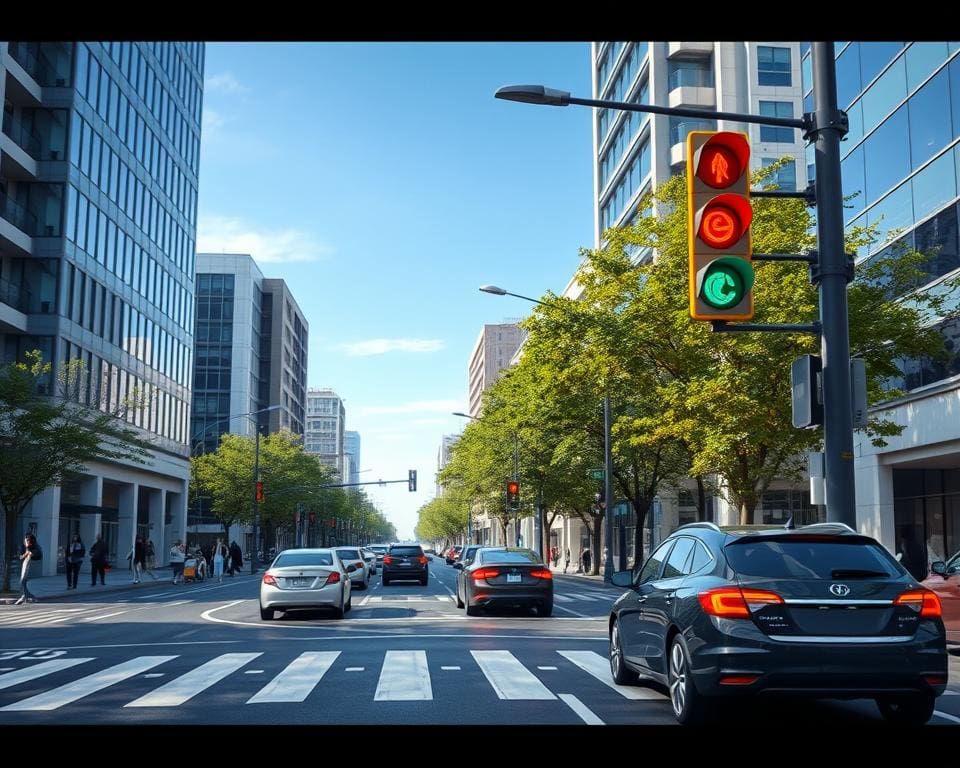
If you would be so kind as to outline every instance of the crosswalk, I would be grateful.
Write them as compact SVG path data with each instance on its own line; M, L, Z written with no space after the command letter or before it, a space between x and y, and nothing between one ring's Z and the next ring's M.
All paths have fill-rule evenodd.
M136 604L124 601L106 604L94 604L68 607L61 605L41 605L19 606L14 610L0 611L0 628L35 627L93 623L123 615L130 615L128 617L158 608L169 608L185 605L195 601L189 600L143 604Z
M533 701L562 700L571 686L557 683L557 670L578 676L577 687L593 685L599 695L609 689L632 701L666 702L666 696L652 688L615 685L611 678L607 658L593 651L558 649L548 652L557 659L552 665L526 663L509 649L464 650L458 664L452 664L448 653L432 664L427 650L388 650L377 656L379 664L371 666L367 655L360 667L349 651L305 651L290 660L267 681L253 673L267 671L250 668L254 664L275 664L264 651L219 654L183 669L183 657L176 655L141 655L85 674L81 672L104 663L92 656L50 659L0 674L0 712L36 712L57 710L109 689L115 694L109 699L124 709L151 709L180 707L210 691L223 691L222 683L229 679L232 693L239 691L247 705L305 702L312 694L322 699L332 693L324 688L324 681L342 672L359 672L376 678L373 702L431 702L440 692L460 691L460 683L451 684L451 675L474 674L478 685L484 679L498 700ZM36 692L46 678L56 677L54 687ZM341 680L328 685L336 695L343 695ZM123 696L124 684L133 684L129 700ZM171 680L164 672L165 667L177 671ZM157 687L143 693L144 685L159 683ZM16 699L17 688L23 688L25 697ZM64 675L81 674L63 682ZM92 699L102 706L101 697Z

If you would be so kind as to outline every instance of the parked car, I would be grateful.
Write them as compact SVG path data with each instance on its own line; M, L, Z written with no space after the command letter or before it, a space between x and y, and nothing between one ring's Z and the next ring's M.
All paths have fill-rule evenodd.
M376 557L376 562L378 566L382 564L383 559L390 545L379 545L368 545L367 549L375 553Z
M453 567L459 570L473 562L476 554L482 548L482 545L466 545L459 553L453 564Z
M931 572L926 579L922 582L923 586L935 592L940 599L942 607L942 616L946 631L948 643L960 644L960 551L946 562L934 562L931 566Z
M630 587L613 605L609 619L609 660L613 680L619 684L636 684L640 675L667 685L675 718L684 724L708 719L727 697L766 694L796 694L819 698L874 698L885 721L919 725L932 717L936 697L944 691L947 680L947 659L941 605L936 593L922 587L877 541L840 524L818 524L795 529L755 526L719 527L711 523L695 523L679 528L655 550L636 574L626 571L613 575L614 584Z
M353 587L363 590L367 589L369 581L369 577L368 566L361 553L360 548L347 546L332 547L337 553L340 559L345 566L353 565L356 568L350 574L350 578L353 583Z
M385 587L395 580L418 580L423 586L428 584L428 561L420 545L395 544L390 546L383 560L381 581Z
M367 548L361 547L360 550L362 557L367 565L369 577L376 575L377 571L377 558L375 553Z
M260 616L262 620L272 620L277 610L285 612L295 610L326 608L332 609L335 618L340 618L351 609L351 581L349 577L356 569L354 565L345 566L334 549L320 548L316 549L294 549L282 551L262 576L259 598Z
M550 617L553 609L553 583L552 572L535 552L524 548L494 548L478 547L475 556L469 564L465 562L457 576L456 604L458 608L465 608L468 615L478 615L485 607L520 607L535 608L539 616Z
M448 565L452 565L454 563L462 549L462 545L454 545L447 550L445 554L445 560Z

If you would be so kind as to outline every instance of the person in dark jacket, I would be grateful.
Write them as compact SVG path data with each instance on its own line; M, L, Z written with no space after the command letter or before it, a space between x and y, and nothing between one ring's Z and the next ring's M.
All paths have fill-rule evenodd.
M66 552L66 563L67 589L76 589L80 570L86 551L79 534L74 534Z
M99 575L101 585L105 585L105 568L107 564L107 549L106 545L102 540L102 535L98 534L95 542L91 547L90 553L91 567L91 586L96 586L97 580L97 575Z
M229 549L231 560L231 567L233 572L240 572L243 565L242 553L238 544L234 540L230 545Z
M42 555L42 551L33 534L27 534L20 548L19 556L21 563L21 595L15 604L20 605L26 602L37 602L36 596L29 590L28 583L30 579L40 575Z

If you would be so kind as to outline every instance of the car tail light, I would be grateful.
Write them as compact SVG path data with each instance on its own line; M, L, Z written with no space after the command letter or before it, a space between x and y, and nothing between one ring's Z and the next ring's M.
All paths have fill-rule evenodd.
M947 676L943 675L925 675L924 678L925 682L930 685L939 685L947 683Z
M339 583L341 580L341 576L338 571L334 571L329 574L324 586Z
M494 578L499 575L499 570L492 568L481 568L471 572L471 577L475 580L481 580Z
M905 605L919 611L921 618L942 618L942 606L938 595L930 590L920 589L907 591L903 593L894 600L894 605Z
M552 580L552 572L548 569L540 569L538 570L531 571L529 575L539 579Z
M751 612L769 604L781 604L785 601L774 592L763 590L741 589L733 587L722 587L701 592L698 597L702 608L707 614L724 618L750 618Z
M759 675L741 675L737 676L724 676L719 679L719 683L722 685L751 685L759 679Z
M265 573L262 578L262 583L276 586L277 582L274 576L268 573Z
M422 565L426 565L428 562L428 560L426 556L421 556L417 559Z
M392 564L393 560L392 556L386 555L383 558L383 564L386 565Z

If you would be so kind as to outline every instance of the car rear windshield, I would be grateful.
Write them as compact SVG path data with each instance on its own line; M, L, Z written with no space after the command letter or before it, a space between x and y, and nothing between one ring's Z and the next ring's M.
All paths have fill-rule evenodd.
M329 566L333 565L333 558L331 554L326 552L322 553L305 553L292 552L290 553L281 553L273 564L273 568L308 566Z
M540 558L533 552L529 550L510 551L498 550L480 550L480 561L484 564L509 564L511 563L522 564L541 563Z
M418 557L424 555L420 546L394 546L389 549L390 555L412 557Z
M357 550L338 550L341 559L361 559L360 555L359 555Z
M815 539L786 541L782 540L760 540L746 539L726 545L725 552L728 562L739 575L777 579L881 578L901 575L896 563L886 550L876 544L859 541L819 540Z

